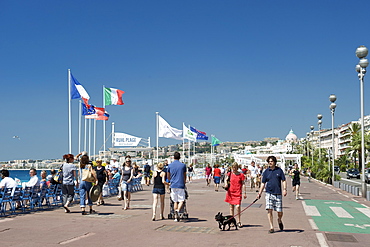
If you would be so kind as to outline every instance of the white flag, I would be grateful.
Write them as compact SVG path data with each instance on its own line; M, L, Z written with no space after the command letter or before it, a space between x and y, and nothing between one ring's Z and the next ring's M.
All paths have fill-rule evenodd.
M188 139L188 140L196 142L197 135L198 134L193 132L188 128L186 127L184 123L183 124L183 135L184 139Z
M183 140L182 134L182 130L177 129L170 126L162 117L158 115L159 121L158 119L159 126L158 133L158 137L172 138L173 139L179 140Z

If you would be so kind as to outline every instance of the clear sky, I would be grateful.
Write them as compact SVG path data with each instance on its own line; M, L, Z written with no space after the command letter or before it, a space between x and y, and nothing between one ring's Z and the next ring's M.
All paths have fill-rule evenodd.
M117 130L140 137L150 137L155 147L155 115L156 111L174 127L181 129L183 122L216 137L222 141L261 140L266 137L285 138L291 128L298 137L305 137L311 124L317 129L317 113L323 114L323 128L331 128L331 120L329 94L337 94L337 108L335 114L335 126L360 118L359 82L354 66L359 62L354 52L359 45L370 45L369 14L370 2L341 0L333 1L248 1L189 0L87 1L36 1L0 1L0 77L2 93L0 99L3 114L0 121L0 160L60 158L68 151L68 87L67 74L68 68L90 95L92 104L102 107L102 86L125 90L123 106L106 106L111 117L107 123L107 137L113 121ZM73 153L77 155L78 123L78 100L73 100ZM365 114L370 114L370 87L365 76ZM101 120L97 126L97 150L103 145ZM179 142L175 140L160 138L160 146Z

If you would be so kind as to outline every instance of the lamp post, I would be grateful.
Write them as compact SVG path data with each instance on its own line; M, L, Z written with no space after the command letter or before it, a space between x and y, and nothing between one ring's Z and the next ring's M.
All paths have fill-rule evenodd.
M306 136L306 140L307 154L309 160L310 157L309 142L309 140L310 132L309 134L307 131Z
M332 102L329 107L331 111L332 121L332 167L331 165L332 171L332 183L333 185L335 180L334 163L334 155L335 151L334 142L334 114L336 106L336 104L334 103L336 100L336 96L333 94L332 93L329 97L329 100Z
M313 140L313 136L314 132L313 129L314 131L314 126L312 125L310 126L311 132L311 139L312 153L312 168L313 166L313 159L314 155L313 150L313 144L312 146Z
M321 162L321 128L322 120L321 120L323 116L321 115L323 114L318 114L317 117L319 120L318 120L319 136L318 135L319 141L319 162Z
M356 70L358 73L358 75L360 83L360 97L361 119L361 150L362 156L361 154L362 168L362 195L365 199L366 197L367 191L367 187L365 181L365 147L364 134L365 136L364 129L364 78L366 71L366 67L367 67L369 63L366 57L368 54L368 49L364 46L359 46L356 50L356 56L360 59L358 65L356 65Z

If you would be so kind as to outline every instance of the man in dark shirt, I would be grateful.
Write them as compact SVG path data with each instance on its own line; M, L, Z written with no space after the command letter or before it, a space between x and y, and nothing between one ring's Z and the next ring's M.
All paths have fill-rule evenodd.
M282 195L285 196L287 195L287 185L284 173L281 168L276 166L277 160L275 156L269 156L266 161L268 162L269 168L265 170L262 176L262 181L261 186L259 192L257 196L258 200L261 196L262 191L266 188L266 192L265 196L266 200L266 209L268 213L268 217L270 225L269 233L274 233L273 218L273 210L277 211L278 217L278 224L281 231L283 231L284 227L282 221L283 212L282 211ZM281 188L281 184L283 184L283 191Z

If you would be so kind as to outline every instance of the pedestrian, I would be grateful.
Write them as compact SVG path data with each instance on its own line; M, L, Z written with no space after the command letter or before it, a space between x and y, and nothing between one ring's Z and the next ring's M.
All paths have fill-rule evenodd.
M231 171L227 172L225 181L225 187L227 186L227 182L226 181L229 181L229 187L226 193L226 195L225 202L229 203L230 209L230 215L235 216L235 207L236 209L237 224L240 228L243 226L241 222L241 207L240 209L242 198L242 194L245 200L247 198L246 191L246 186L244 182L245 178L244 174L238 171L239 170L239 166L237 162L234 162L231 167Z
M300 185L300 173L299 168L297 163L295 163L293 168L290 173L290 174L292 177L292 192L295 192L296 196L296 200L298 200Z
M217 164L215 164L214 167L213 172L213 176L215 187L215 191L218 192L221 176L221 171L218 167L220 166Z
M277 160L275 156L269 156L266 161L268 162L269 166L264 172L262 176L262 181L260 189L256 199L260 198L265 187L266 189L265 197L266 203L266 208L268 215L269 222L270 226L269 233L274 233L273 218L273 210L277 211L278 219L278 224L281 231L285 229L282 221L283 213L282 206L283 208L282 201L282 195L285 196L287 195L287 185L285 176L283 170L277 166ZM283 185L283 189L281 188L281 184Z
M307 170L308 182L310 182L311 176L311 170L309 166Z
M193 164L190 164L187 168L187 172L188 182L190 183L192 182L192 178L194 174L194 171Z
M222 165L220 169L221 173L221 177L220 180L223 181L224 181L225 175L225 170L226 172L225 165Z
M251 190L254 188L256 188L257 176L259 172L259 169L255 166L255 162L253 161L252 160L250 167L249 166L250 182L250 186ZM257 190L256 192L258 192Z
M79 187L80 199L80 206L82 215L87 215L86 210L85 212L86 204L86 200L87 200L89 208L90 208L89 213L91 214L95 213L95 210L93 210L93 205L92 201L90 197L90 193L89 193L92 186L92 182L82 180L82 171L85 170L90 170L90 171L95 179L95 183L99 183L98 182L96 178L96 174L90 163L89 157L86 152L83 152L79 154L75 157L77 158L81 155L79 167L80 173L80 183Z
M108 184L108 175L106 170L104 166L102 166L102 160L98 159L97 161L96 159L96 165L95 170L98 182L97 184L100 188L101 193L100 194L97 201L97 206L102 205L104 205L103 194L103 186Z
M150 178L151 168L149 164L147 163L146 163L143 168L144 170L144 177L145 183L148 187L150 184Z
M166 173L163 171L164 165L163 163L158 163L157 168L157 170L153 172L153 184L154 184L152 192L153 194L153 214L152 221L155 221L156 216L156 212L158 201L158 197L160 200L161 208L160 219L164 219L165 196L166 191L165 190L165 184L167 184L166 179Z
M207 186L210 186L212 175L212 168L210 164L207 164L206 168L205 169L205 175Z
M132 188L132 180L134 176L134 170L132 166L131 165L131 155L130 157L129 155L125 157L125 162L122 168L121 169L121 175L120 182L121 192L119 195L123 200L123 210L127 210L130 209L131 194Z
M73 164L74 158L73 154L66 154L63 156L64 164L62 165L63 175L62 185L63 205L64 210L65 208L65 213L70 213L69 207L70 203L72 203L74 196L74 187L75 185L74 180L75 177L76 181L76 186L78 186L78 179L76 170L76 166Z
M174 203L175 218L174 222L175 221L179 222L180 220L179 212L181 209L185 200L185 194L186 172L186 165L180 162L180 153L175 151L174 156L174 161L168 165L167 174L167 178L169 178L170 182L171 194L171 198Z

